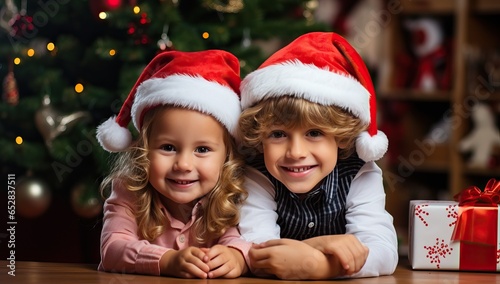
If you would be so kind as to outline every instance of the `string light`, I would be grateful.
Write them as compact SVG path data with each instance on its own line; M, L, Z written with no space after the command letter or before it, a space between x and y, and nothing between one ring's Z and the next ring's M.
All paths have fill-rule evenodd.
M23 138L21 136L17 136L15 139L16 144L21 145L23 142Z
M21 64L21 59L17 57L15 58L14 58L13 62L16 66L17 65Z
M134 6L133 9L134 14L139 14L141 10L139 6Z
M107 17L108 16L106 12L100 12L98 16L101 20L105 20Z
M74 88L77 93L82 93L84 89L84 86L80 83L79 83L75 85L75 88Z
M112 56L116 55L116 50L114 49L112 49L109 51L109 55Z
M35 50L31 48L29 50L28 48L27 55L30 57L34 56L35 52Z
M54 43L50 42L49 42L46 47L47 47L48 52L49 51L53 51L55 48L55 47Z
M204 32L202 35L202 36L204 39L208 39L210 36L208 32Z

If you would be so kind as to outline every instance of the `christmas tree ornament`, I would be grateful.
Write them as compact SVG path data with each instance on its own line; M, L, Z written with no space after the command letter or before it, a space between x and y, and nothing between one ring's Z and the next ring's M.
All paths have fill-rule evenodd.
M229 0L225 1L217 0L204 0L204 5L209 8L215 10L219 12L228 13L237 13L243 9L244 5L243 0Z
M35 116L35 120L36 126L43 138L48 148L51 148L52 141L61 134L71 129L77 123L90 118L90 113L86 111L79 111L72 113L63 115L51 105L51 101L49 96L45 95L42 102L42 107L36 111Z
M146 45L150 43L150 39L148 35L147 34L147 30L151 21L149 18L147 13L141 13L141 14L137 22L134 21L129 23L128 27L127 32L132 38L135 45Z
M10 26L9 30L9 34L13 37L19 38L23 37L27 38L28 36L32 36L34 31L35 27L33 23L33 17L26 14L27 10L27 0L23 0L21 3L21 9L17 13L17 9L11 10L14 12L13 15L7 24Z
M97 216L102 212L103 204L102 200L96 190L97 187L90 183L85 181L76 184L73 188L71 192L71 202L72 208L77 215L84 218L93 218Z
M14 106L18 104L19 98L19 92L16 80L14 74L13 70L9 70L9 71L4 79L3 84L3 95L2 97L4 101L10 105Z
M3 6L0 11L0 27L5 30L8 34L11 34L12 30L12 24L14 20L17 16L19 14L18 9L13 0L5 0Z
M165 50L172 50L173 48L173 44L171 40L169 39L168 35L169 25L164 25L162 34L160 40L158 40L157 44L160 50L164 51Z
M51 198L52 196L51 191L47 183L43 180L30 174L19 179L16 184L16 213L27 218L34 218L43 214L48 208L51 202Z
M136 4L136 0L131 0L125 1L127 0L89 0L90 9L93 15L98 19L99 19L99 14L102 12L107 12L115 10L121 8L126 4L127 5L135 6Z

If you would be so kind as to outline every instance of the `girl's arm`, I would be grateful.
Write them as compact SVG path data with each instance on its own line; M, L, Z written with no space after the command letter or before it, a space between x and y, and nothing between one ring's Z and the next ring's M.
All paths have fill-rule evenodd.
M112 188L111 196L107 199L104 205L104 211L103 226L101 234L101 260L98 269L102 271L125 273L132 273L156 275L160 275L160 258L171 249L164 247L152 244L145 240L139 240L137 232L137 226L134 214L134 206L135 196L118 183L114 182Z

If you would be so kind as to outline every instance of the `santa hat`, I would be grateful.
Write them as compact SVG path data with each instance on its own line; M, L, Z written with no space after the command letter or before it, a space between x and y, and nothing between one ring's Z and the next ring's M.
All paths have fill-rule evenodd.
M376 116L376 99L373 85L368 71L361 57L345 39L336 33L326 32L313 32L301 36L269 57L259 68L245 77L241 84L241 103L243 110L263 99L272 97L293 96L301 98L323 105L335 105L349 111L354 115L369 125L366 131L360 134L356 141L356 150L359 157L365 161L374 161L379 159L387 152L388 142L386 135L377 129Z
M126 99L118 115L107 120L97 128L97 138L102 147L109 152L118 152L126 150L131 144L132 140L131 134L127 127L131 119L137 130L140 130L145 113L155 107L167 104L199 111L212 116L220 122L234 136L236 135L237 123L241 110L239 97L240 75L239 61L233 54L220 50L206 50L208 51L191 52L171 51L158 54L145 68Z

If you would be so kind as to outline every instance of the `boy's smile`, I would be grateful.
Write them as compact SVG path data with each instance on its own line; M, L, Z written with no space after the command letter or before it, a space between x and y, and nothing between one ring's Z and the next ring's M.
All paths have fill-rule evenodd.
M307 127L298 127L291 129L279 126L272 128L263 141L263 149L265 164L268 172L281 182L292 192L299 194L306 193L314 189L328 174L332 172L337 162L338 146L334 137L326 135L320 130Z

